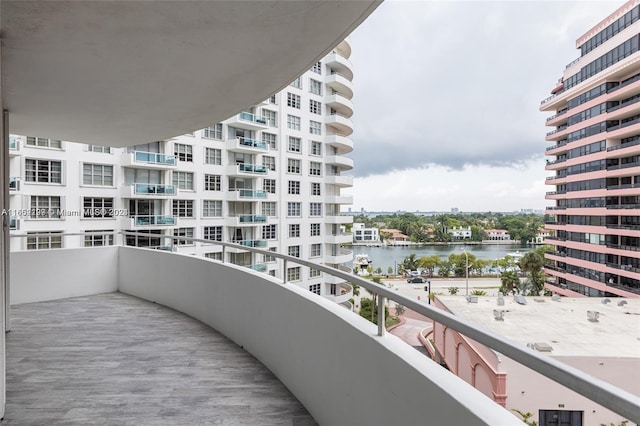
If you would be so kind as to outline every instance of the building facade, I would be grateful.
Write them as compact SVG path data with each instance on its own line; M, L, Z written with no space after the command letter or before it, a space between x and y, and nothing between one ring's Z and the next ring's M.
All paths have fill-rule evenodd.
M640 1L634 0L626 3L577 40L576 44L581 56L567 65L551 96L542 102L540 110L552 114L545 123L552 128L545 139L553 144L546 148L547 161L546 170L552 172L545 182L552 187L545 197L551 204L546 211L553 219L545 226L555 233L545 241L557 249L546 256L555 264L546 268L548 289L566 295L639 297L640 291L640 104Z
M353 237L353 242L357 244L376 244L380 243L379 231L377 227L366 227L364 223L353 223L352 229Z
M352 236L343 230L353 217L341 214L341 205L352 205L352 197L341 195L341 189L352 186L352 176L344 175L354 164L346 155L351 152L353 77L350 45L345 41L287 87L260 104L247 109L221 123L167 140L135 145L129 148L111 148L30 136L12 135L10 154L10 221L12 234L31 234L35 236L12 239L12 250L28 250L63 248L61 233L79 233L74 243L66 237L64 248L109 245L117 238L124 238L128 245L170 250L242 265L302 285L310 291L346 304L352 288L343 281L292 265L285 270L274 258L241 250L168 237L184 237L236 243L245 246L262 248L337 267L353 262L352 252L340 246L352 242ZM141 232L146 235L113 235L122 231Z

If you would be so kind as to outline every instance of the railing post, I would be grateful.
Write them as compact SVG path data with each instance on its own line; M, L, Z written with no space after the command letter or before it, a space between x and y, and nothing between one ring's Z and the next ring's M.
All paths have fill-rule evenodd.
M380 295L378 297L378 336L383 336L385 332L385 325L386 321L385 314L385 309L386 299L384 296Z
M287 260L285 259L283 259L283 284L286 284L287 282Z

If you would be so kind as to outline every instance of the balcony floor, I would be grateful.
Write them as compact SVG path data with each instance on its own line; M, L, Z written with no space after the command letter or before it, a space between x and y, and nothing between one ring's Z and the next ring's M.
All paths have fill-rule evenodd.
M7 394L6 413L1 425L205 425L316 425L315 421L299 402L269 370L251 355L214 330L198 321L168 308L120 293L99 295L12 306L12 331L7 334Z

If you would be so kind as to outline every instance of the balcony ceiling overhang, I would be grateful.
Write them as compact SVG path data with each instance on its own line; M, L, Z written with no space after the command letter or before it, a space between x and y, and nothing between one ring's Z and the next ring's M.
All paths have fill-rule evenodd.
M4 107L10 113L10 133L22 134L119 147L164 139L208 126L262 101L285 86L328 52L351 32L380 4L381 0L349 1L21 1L2 0L0 4L2 41L2 96Z

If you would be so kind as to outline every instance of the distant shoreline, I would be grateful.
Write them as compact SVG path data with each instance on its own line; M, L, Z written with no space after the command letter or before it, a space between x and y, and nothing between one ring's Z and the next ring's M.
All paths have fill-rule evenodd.
M345 243L344 246L365 247L410 247L433 246L445 246L468 245L478 246L479 245L523 245L517 241L492 241L486 241L478 242L474 241L446 242L431 242L415 243L411 242L387 244L379 243ZM532 246L545 245L544 241L541 243L528 243L525 245Z

